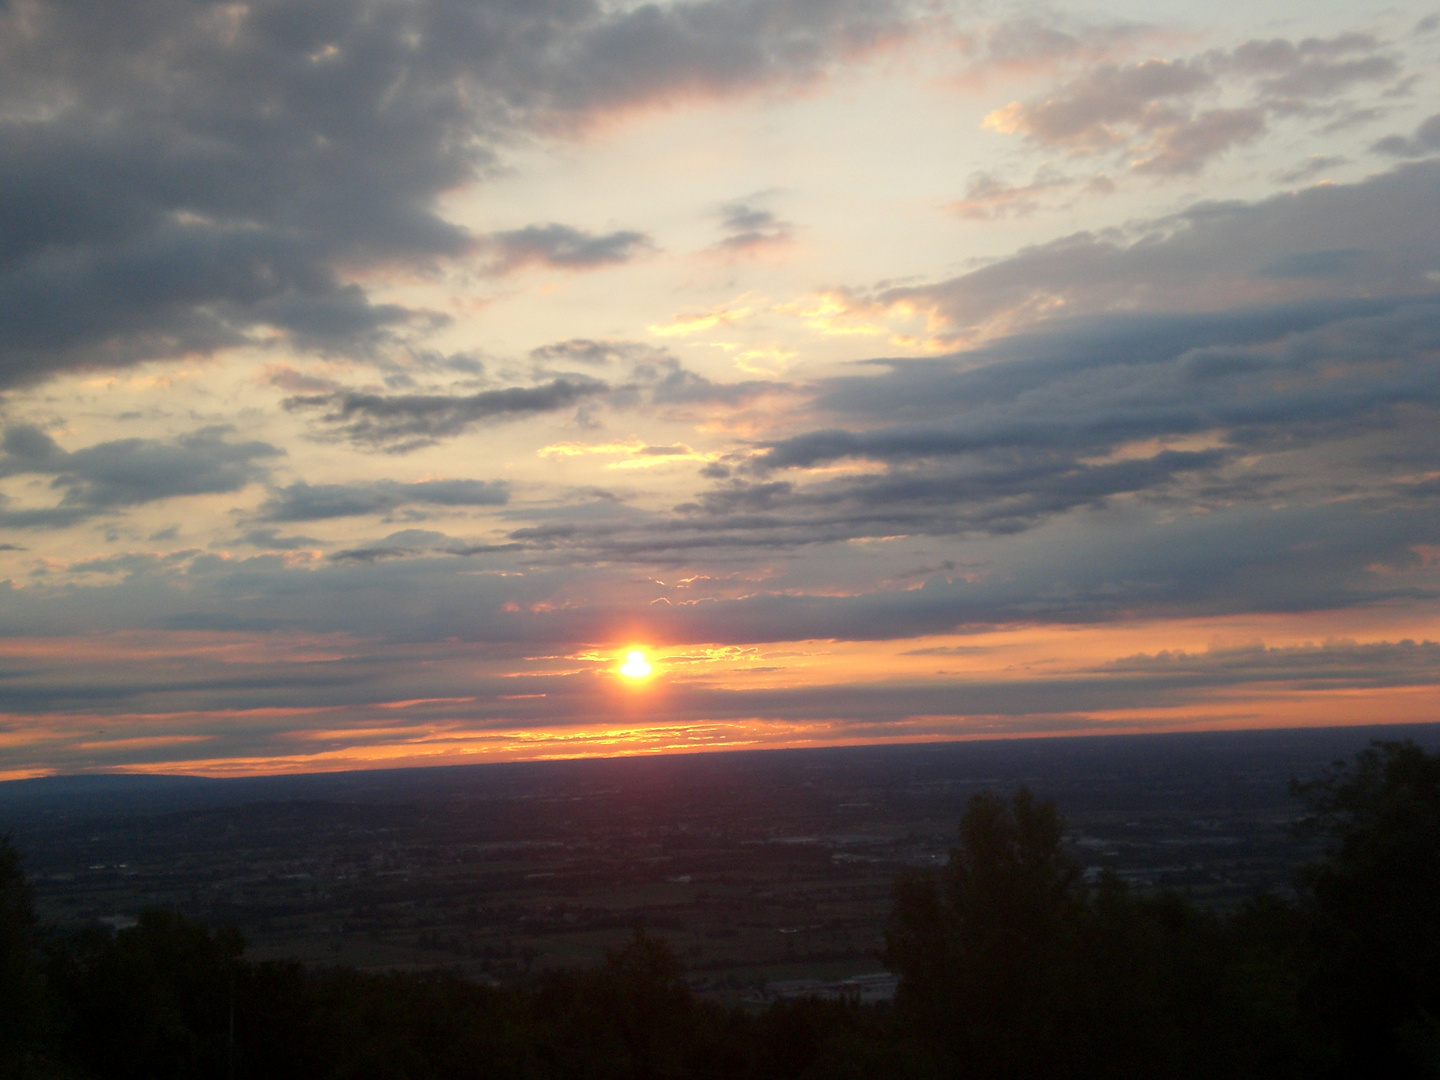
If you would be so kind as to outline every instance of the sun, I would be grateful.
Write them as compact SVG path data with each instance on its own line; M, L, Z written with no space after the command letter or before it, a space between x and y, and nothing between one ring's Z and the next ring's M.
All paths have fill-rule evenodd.
M619 668L620 674L633 681L639 681L648 678L652 672L652 666L648 661L643 650L635 649L627 652L625 660Z

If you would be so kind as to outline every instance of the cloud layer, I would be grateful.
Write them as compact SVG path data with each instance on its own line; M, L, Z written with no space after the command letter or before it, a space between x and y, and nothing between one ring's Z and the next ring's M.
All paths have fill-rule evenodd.
M61 768L320 768L447 757L1414 718L1437 703L1440 575L1440 132L1429 80L1440 46L1431 12L1392 7L1353 23L1264 1L1201 28L1159 9L1142 26L1123 8L1088 13L891 0L266 0L237 6L179 0L119 8L74 0L35 0L0 7L0 776ZM616 654L650 647L658 676L644 690L616 679Z
M353 272L399 260L416 266L486 251L497 274L533 263L582 269L627 258L645 245L638 231L591 235L564 224L536 224L477 238L439 214L436 199L481 178L496 163L495 146L522 130L586 124L605 111L812 81L839 60L908 34L914 23L904 9L881 0L761 3L726 0L612 11L596 3L417 0L270 2L226 8L194 0L116 11L77 0L45 0L0 11L0 102L0 199L13 223L0 242L0 385L25 383L66 368L123 365L154 357L204 353L279 332L302 347L353 350L434 322L429 312L373 301Z
M136 438L101 443L67 453L48 434L30 425L13 425L4 432L0 476L49 476L48 488L61 494L57 505L40 508L11 508L0 502L0 526L12 528L41 528L69 525L99 514L174 497L233 493L269 475L269 464L285 452L262 441L234 442L230 427L208 427L168 442Z

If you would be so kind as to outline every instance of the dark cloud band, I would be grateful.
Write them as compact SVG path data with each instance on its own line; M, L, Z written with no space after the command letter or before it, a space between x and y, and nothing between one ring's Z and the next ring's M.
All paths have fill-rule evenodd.
M346 439L360 445L402 453L457 434L485 421L513 419L562 409L608 390L607 383L563 377L535 387L513 387L479 392L471 395L385 395L354 392L291 397L284 402L289 410L320 410L320 421Z

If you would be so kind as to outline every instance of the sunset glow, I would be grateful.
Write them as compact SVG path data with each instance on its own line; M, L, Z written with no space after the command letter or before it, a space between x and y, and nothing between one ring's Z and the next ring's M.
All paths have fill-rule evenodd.
M1424 6L1100 2L1099 7L706 0L560 6L543 19L492 0L329 6L318 23L289 0L227 8L176 0L114 35L101 11L40 0L0 13L6 71L0 203L26 225L0 287L0 777L106 770L243 773L751 747L1370 722L1440 716L1440 17Z

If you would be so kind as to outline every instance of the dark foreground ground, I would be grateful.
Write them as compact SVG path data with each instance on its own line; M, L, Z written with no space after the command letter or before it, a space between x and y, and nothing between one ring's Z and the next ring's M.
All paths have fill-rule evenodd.
M1287 892L1291 871L1316 853L1286 832L1301 810L1289 781L1317 776L1375 739L1412 739L1429 749L1440 747L1440 725L914 745L501 765L238 780L122 777L61 778L0 784L0 827L23 853L42 921L67 929L98 921L124 928L146 907L167 907L210 926L236 925L249 942L251 958L295 957L312 964L407 970L450 967L471 978L507 985L550 968L594 965L640 928L670 944L693 988L708 997L761 1000L813 988L815 982L875 974L898 871L943 864L969 796L986 789L1008 794L1022 784L1057 803L1068 824L1066 847L1092 874L1109 867L1141 891L1176 888L1201 906L1230 907L1261 891ZM865 994L886 995L884 979L859 983Z

